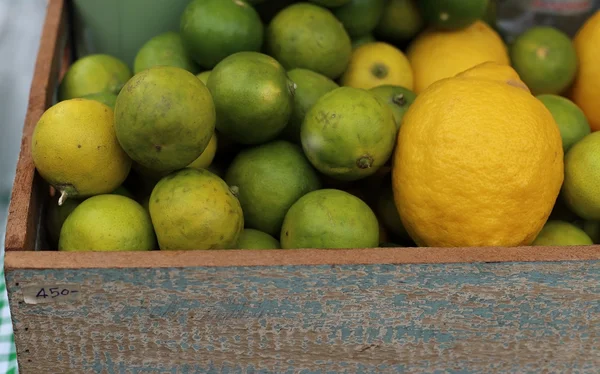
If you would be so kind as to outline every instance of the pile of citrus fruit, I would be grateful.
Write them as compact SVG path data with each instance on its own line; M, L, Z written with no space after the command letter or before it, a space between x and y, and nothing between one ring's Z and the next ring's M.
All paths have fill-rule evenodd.
M132 68L113 56L101 54L87 55L72 64L60 84L57 101L39 120L32 138L32 156L38 172L54 189L47 209L45 229L49 245L64 251L315 248L359 248L383 246L494 246L591 244L600 241L600 133L600 79L600 12L592 16L573 39L552 27L533 27L507 45L495 28L493 3L487 0L309 0L192 0L181 16L180 29L155 36L140 48Z

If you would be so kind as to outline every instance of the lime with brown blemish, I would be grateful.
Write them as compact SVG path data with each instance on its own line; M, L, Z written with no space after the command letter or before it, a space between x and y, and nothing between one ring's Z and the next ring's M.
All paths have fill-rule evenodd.
M219 63L211 72L207 84L215 104L217 117L216 127L218 131L236 142L244 144L259 144L274 139L285 127L292 113L295 85L288 77L285 70L273 57L257 52L240 52L229 56Z
M387 85L373 87L370 91L387 104L392 110L397 130L399 130L405 113L416 98L416 94L410 90L401 86Z
M133 200L121 195L108 194L91 197L79 204L65 220L60 232L59 251L144 251L156 249L156 240L149 214L140 204Z
M237 244L237 249L277 249L281 248L280 243L272 236L268 234L258 230L252 229L244 229L240 235Z
M552 27L538 26L529 29L517 37L510 47L510 56L512 65L523 81L529 88L534 95L545 94L561 94L570 86L574 79L577 71L577 57L574 45L569 37L561 31Z
M296 87L294 95L294 103L291 117L282 134L285 138L293 142L300 144L300 132L301 126L306 114L318 99L326 93L334 89L340 87L334 81L323 75L310 70L297 68L289 71L288 76L294 83Z
M160 175L185 167L198 158L207 146L214 132L216 117L214 104L209 90L196 76L181 68L166 66L157 66L145 70L135 75L124 87L117 99L115 110L115 124L116 134L120 144L130 157L144 169Z
M199 67L185 49L180 33L169 31L155 36L146 42L140 49L136 55L134 62L134 75L148 68L156 66L175 66L189 71L195 75L199 70Z
M109 193L123 183L131 168L131 160L120 145L115 133L113 109L97 101L86 99L71 99L60 102L46 110L38 121L32 136L32 156L35 167L43 178L58 190L61 197L58 202L62 204L69 197L80 198Z
M285 216L280 236L281 245L283 249L302 248L370 248L379 246L379 226L376 216L368 205L358 198L346 192L335 189L322 189L306 194L291 207Z
M387 161L391 154L396 140L396 127L391 109L371 92L361 89L349 87L340 87L323 95L313 106L307 114L301 128L301 140L304 151L310 161L321 173L340 180L357 180L373 174Z
M321 184L317 173L307 160L300 147L287 141L278 140L255 147L243 150L234 158L227 171L225 179L228 185L237 191L237 195L243 210L246 227L257 229L272 235L278 235L283 219L289 207L302 196L307 193L320 188Z
M106 54L92 54L81 58L77 60L70 66L62 80L58 90L58 97L59 101L80 97L101 92L110 92L117 95L121 89L132 76L131 70L124 62L117 58Z
M244 218L240 203L223 180L214 174L204 169L186 168L166 176L157 183L151 195L149 205L150 214L161 250L225 249L235 248L238 238L244 227Z

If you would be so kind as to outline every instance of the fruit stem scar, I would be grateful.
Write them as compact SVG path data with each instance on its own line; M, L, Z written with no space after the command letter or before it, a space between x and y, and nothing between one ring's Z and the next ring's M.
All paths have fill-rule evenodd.
M357 159L356 164L360 169L367 169L371 167L374 161L373 159L373 157L367 154L362 156Z
M237 199L239 196L239 187L237 186L232 186L230 187L230 191Z
M375 63L372 67L371 70L372 74L378 78L382 79L386 77L388 73L388 68L383 64L379 63Z
M548 53L548 48L546 47L538 47L536 51L536 56L541 59L545 59L547 57Z
M404 106L406 103L406 101L403 94L398 94L393 96L392 101L395 104L399 106Z
M60 190L61 194L58 201L58 205L60 206L64 205L63 204L66 200L68 196L66 190Z
M440 13L439 17L441 21L447 21L449 18L449 14L447 12L444 12Z

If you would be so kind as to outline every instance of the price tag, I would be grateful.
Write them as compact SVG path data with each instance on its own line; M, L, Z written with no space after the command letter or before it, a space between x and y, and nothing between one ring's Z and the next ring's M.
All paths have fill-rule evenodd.
M23 287L22 291L23 293L25 303L30 304L52 303L61 302L69 302L78 301L81 291L78 285L55 284L51 284L49 285L31 285Z

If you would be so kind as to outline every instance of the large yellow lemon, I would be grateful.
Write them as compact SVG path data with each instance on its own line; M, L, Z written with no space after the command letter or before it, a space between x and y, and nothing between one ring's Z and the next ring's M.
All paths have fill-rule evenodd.
M424 246L513 246L530 244L541 230L551 211L559 192L563 179L563 154L560 133L551 114L540 101L531 95L512 68L491 63L485 63L455 77L442 80L432 85L418 96L406 113L399 133L393 166L393 180L394 198L405 228L417 244Z
M507 49L499 35L483 21L477 21L467 28L454 31L442 31L430 29L422 33L412 42L407 51L407 56L412 66L414 78L414 92L419 93L433 83L441 79L451 77L459 73L483 62L490 61L508 65L510 62Z
M572 88L572 99L584 112L588 120L593 131L600 131L600 11L597 11L593 16L588 19L575 36L574 42L578 58L579 66L575 82Z

